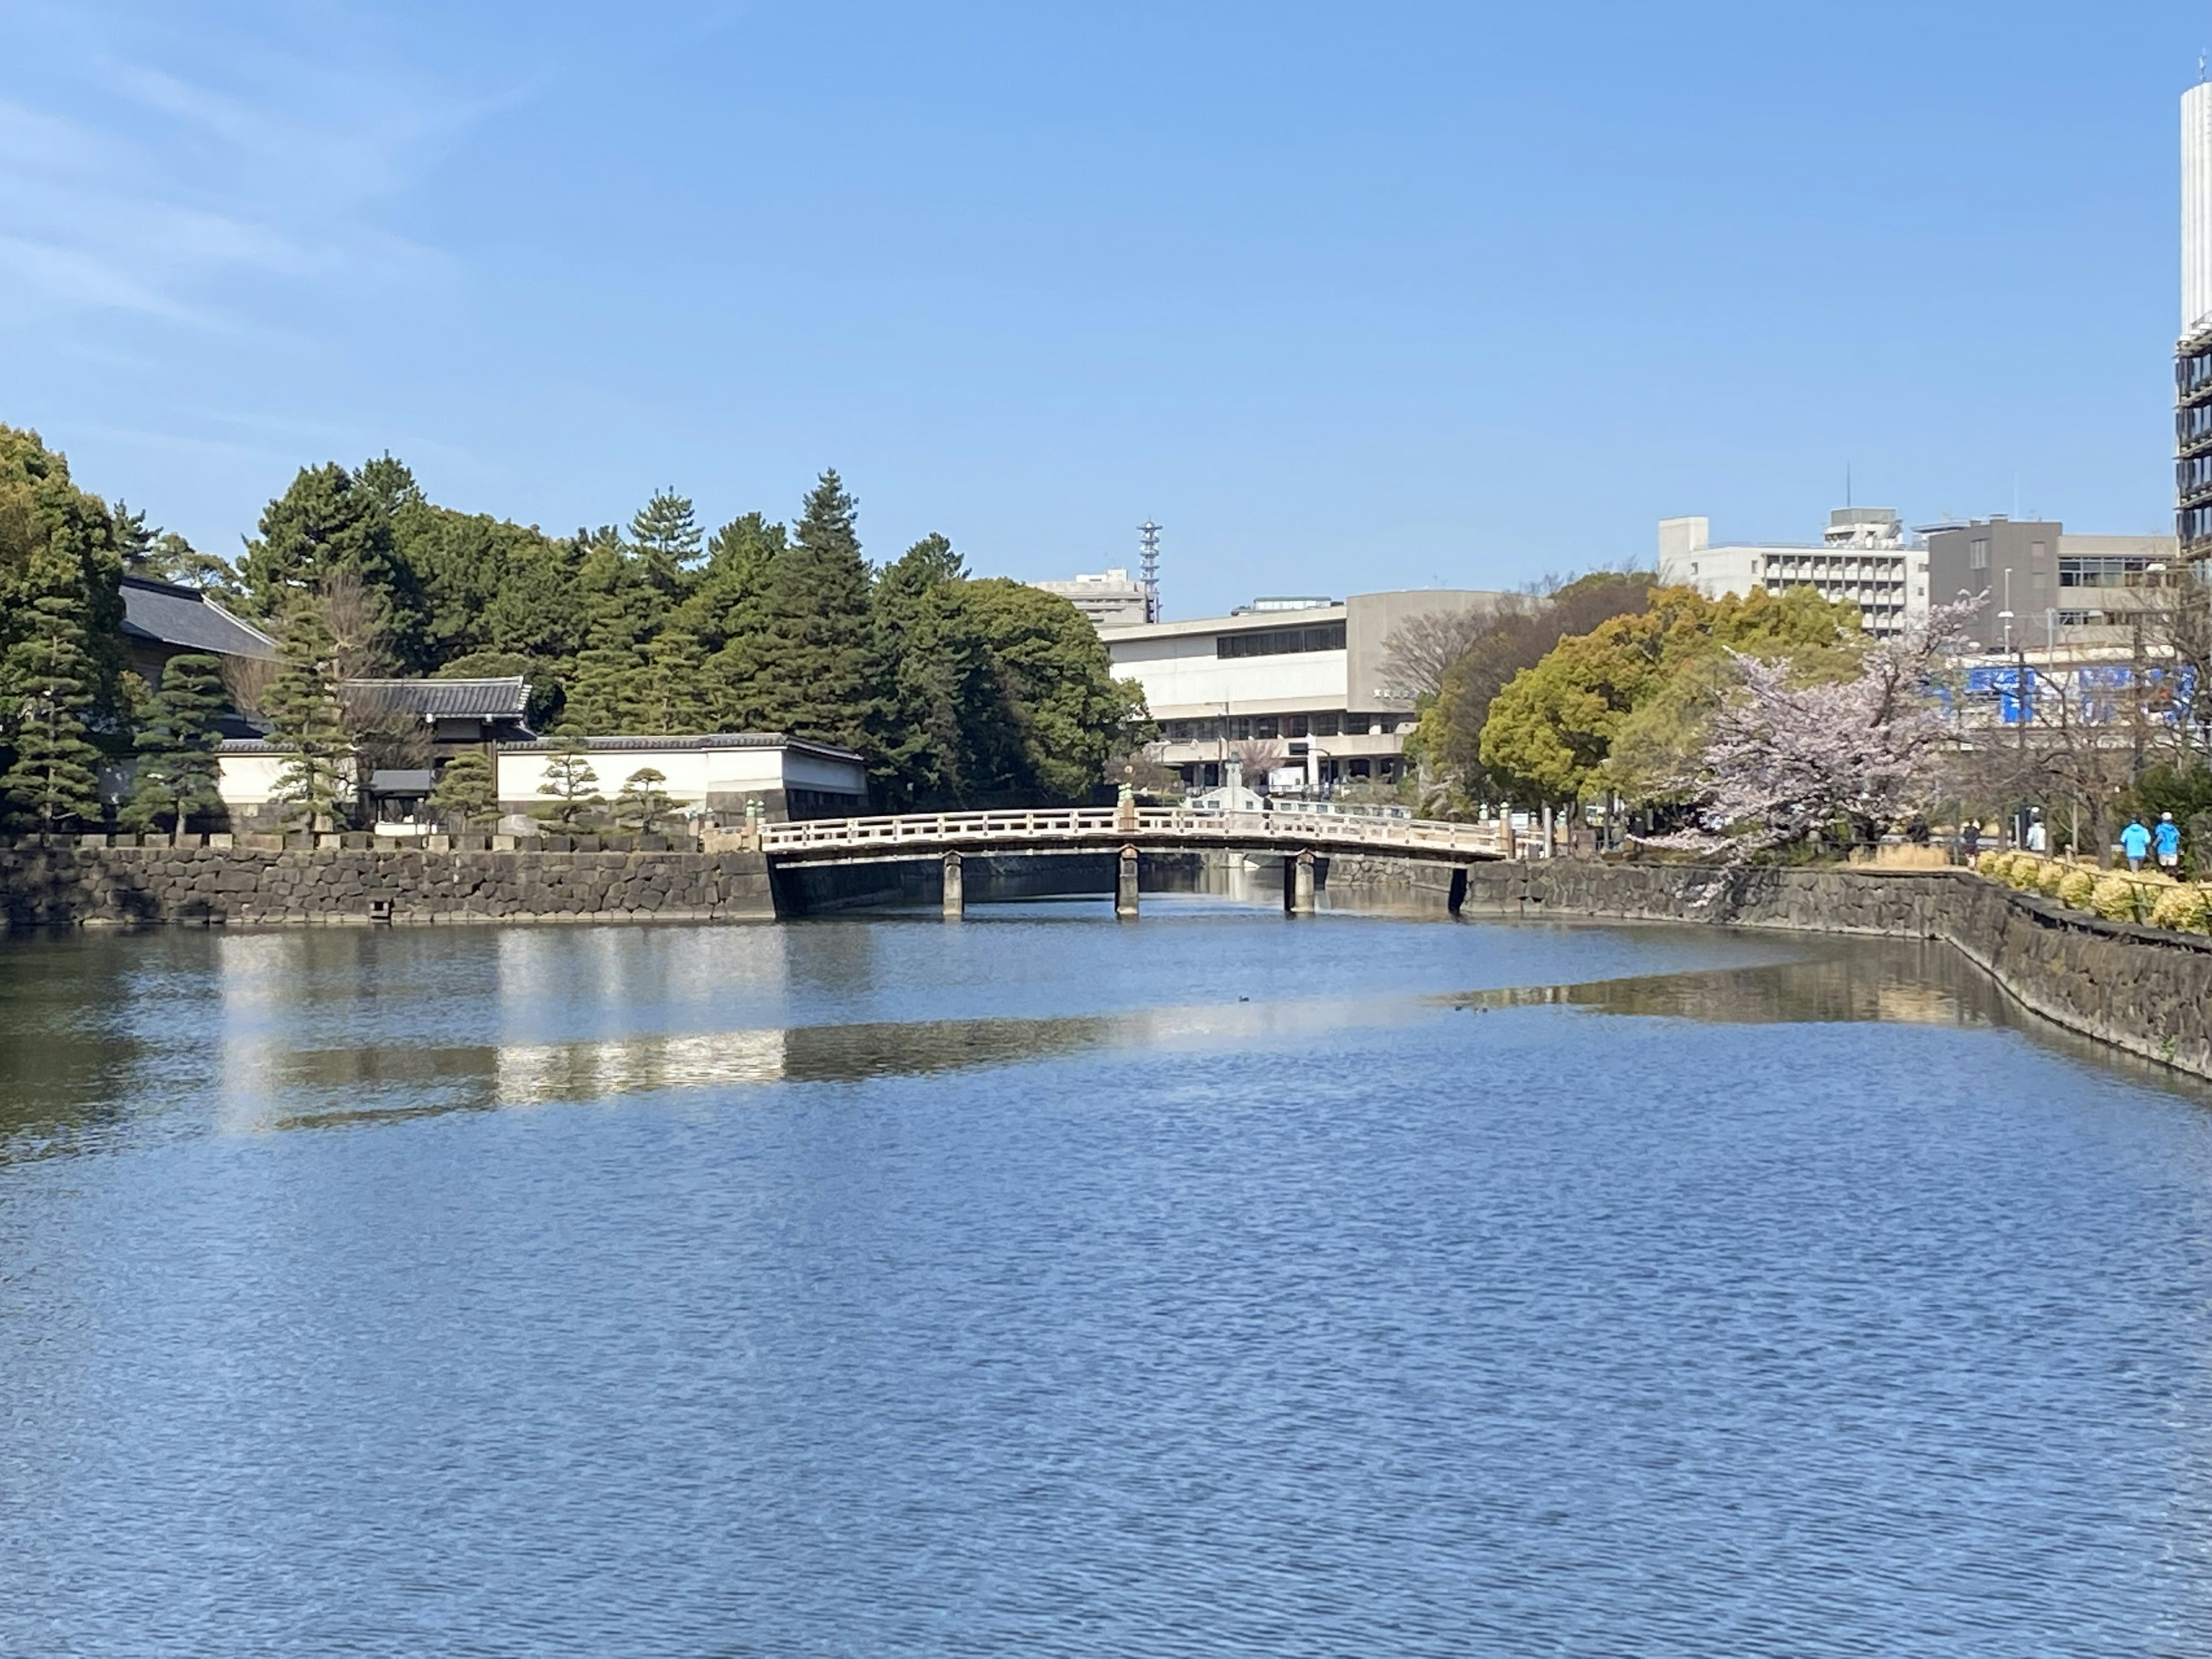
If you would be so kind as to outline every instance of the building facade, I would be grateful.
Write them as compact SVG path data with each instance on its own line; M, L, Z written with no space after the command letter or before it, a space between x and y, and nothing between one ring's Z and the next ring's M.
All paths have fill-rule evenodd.
M1658 531L1659 579L1662 585L1688 586L1709 599L1747 596L1758 588L1778 594L1796 586L1812 587L1823 599L1856 604L1864 631L1882 637L1899 633L1912 616L1924 613L1930 601L1927 551L1915 544L1892 508L1843 508L1832 512L1820 544L1711 544L1708 518L1697 516L1662 520Z
M1151 616L1152 593L1145 583L1131 579L1126 568L1115 568L1093 574L1079 574L1069 580L1037 581L1030 586L1067 599L1099 629L1144 624Z
M1303 774L1308 785L1322 793L1349 784L1395 785L1404 772L1404 739L1415 721L1413 689L1390 684L1389 641L1391 633L1413 617L1437 611L1495 608L1501 594L1467 590L1414 590L1352 596L1341 603L1304 599L1255 602L1228 617L1103 629L1116 677L1139 681L1160 735L1148 757L1176 770L1188 788L1212 787L1224 782L1227 766L1258 756Z
M2176 535L2179 554L2193 562L2212 556L2212 85L2201 82L2187 90L2181 100L2181 320L2176 351Z
M2128 646L2181 572L2179 548L2174 537L2069 534L2059 521L2016 520L1994 514L1988 520L1928 528L1929 581L1940 604L1986 596L1966 623L1968 636L1984 652L2094 650Z

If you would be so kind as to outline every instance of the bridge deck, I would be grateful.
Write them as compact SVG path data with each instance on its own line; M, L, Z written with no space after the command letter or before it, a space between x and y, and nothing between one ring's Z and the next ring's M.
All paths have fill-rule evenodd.
M1370 852L1458 861L1510 857L1510 839L1501 826L1283 810L1248 812L1202 812L1182 808L1127 806L942 813L801 820L760 826L760 848L775 864L845 862L931 856L951 851L990 853L1103 851L1127 844L1153 851L1223 850L1330 854Z

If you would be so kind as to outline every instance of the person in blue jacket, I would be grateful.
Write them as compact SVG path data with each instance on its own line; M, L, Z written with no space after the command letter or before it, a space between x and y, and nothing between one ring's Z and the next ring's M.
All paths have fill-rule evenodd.
M2137 818L2133 817L2120 835L2120 846L2130 871L2139 871L2152 843L2150 832Z
M2164 873L2178 877L2180 849L2180 833L2171 811L2162 812L2153 837L2158 864Z

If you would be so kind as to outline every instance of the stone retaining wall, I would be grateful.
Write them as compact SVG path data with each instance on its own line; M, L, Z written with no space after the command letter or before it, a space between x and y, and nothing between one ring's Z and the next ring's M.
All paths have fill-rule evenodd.
M2122 1050L2212 1079L2212 938L2105 921L1957 870L1893 872L1831 866L1748 869L1564 860L1477 864L1467 868L1462 914L1537 917L1547 914L1688 922L1942 940L1960 950L2025 1008ZM1405 859L1339 860L1330 871L1330 890L1341 901L1367 890L1448 903L1454 868Z
M276 850L85 847L0 850L0 899L9 925L252 924L444 923L674 919L716 921L770 919L775 915L766 862L759 854L674 852L442 852L345 848Z

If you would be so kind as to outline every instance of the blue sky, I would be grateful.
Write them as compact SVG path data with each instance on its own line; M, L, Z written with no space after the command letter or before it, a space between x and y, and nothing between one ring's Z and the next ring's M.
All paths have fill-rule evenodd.
M228 551L301 463L398 453L440 501L566 529L626 518L656 486L676 484L711 522L752 507L787 518L820 467L842 469L877 557L941 529L981 572L1034 578L1134 562L1136 524L1160 520L1169 614L1205 615L1259 592L1498 584L1650 555L1659 516L1704 512L1720 537L1809 539L1844 489L1920 520L2019 508L2110 532L2170 529L2170 351L2176 325L2177 100L2212 35L2212 8L1953 4L1583 6L1026 3L127 3L0 2L0 420L39 428L88 485Z

